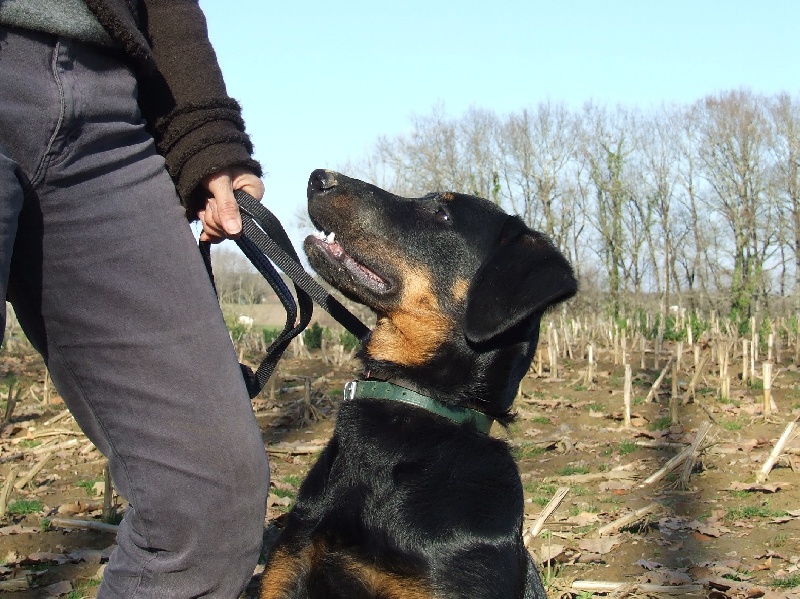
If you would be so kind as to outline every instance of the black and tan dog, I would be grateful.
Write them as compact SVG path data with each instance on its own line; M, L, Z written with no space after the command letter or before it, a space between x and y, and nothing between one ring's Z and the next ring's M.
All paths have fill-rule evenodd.
M313 171L308 186L309 213L315 226L326 232L307 238L305 247L310 263L321 276L352 299L374 309L378 322L363 348L364 379L347 385L330 442L300 488L297 500L270 555L262 582L261 599L338 598L424 599L437 598L542 598L547 597L522 541L523 499L521 480L506 443L486 434L493 419L503 424L511 421L510 407L536 348L541 315L548 307L575 294L577 285L569 264L548 239L484 199L453 193L433 194L410 200L331 171Z

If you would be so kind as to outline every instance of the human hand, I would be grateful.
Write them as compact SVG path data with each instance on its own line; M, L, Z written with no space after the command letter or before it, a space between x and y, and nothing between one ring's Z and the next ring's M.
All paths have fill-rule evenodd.
M210 193L204 209L200 210L197 215L203 226L203 230L200 236L200 240L218 243L226 239L235 239L241 234L242 224L238 206L232 191L241 189L258 200L261 200L264 194L264 186L261 179L248 170L237 167L230 167L209 175L202 180L202 184Z

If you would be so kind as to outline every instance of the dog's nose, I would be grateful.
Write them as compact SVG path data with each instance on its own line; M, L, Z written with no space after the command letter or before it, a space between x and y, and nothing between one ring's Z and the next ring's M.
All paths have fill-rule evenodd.
M308 186L308 193L326 191L336 187L338 183L336 174L335 172L322 169L319 169L312 172L309 179Z

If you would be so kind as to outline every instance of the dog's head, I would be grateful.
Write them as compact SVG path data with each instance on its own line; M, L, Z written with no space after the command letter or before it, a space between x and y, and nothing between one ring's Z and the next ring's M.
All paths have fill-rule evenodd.
M547 308L574 295L578 287L569 263L544 235L528 228L518 217L510 216L488 200L456 193L433 193L420 198L403 198L364 182L330 171L313 171L308 184L308 206L311 219L320 232L305 239L305 249L312 267L326 280L350 298L373 309L378 321L361 354L371 376L407 383L446 402L473 407L501 419L507 414L518 384L530 364L537 343L540 318Z

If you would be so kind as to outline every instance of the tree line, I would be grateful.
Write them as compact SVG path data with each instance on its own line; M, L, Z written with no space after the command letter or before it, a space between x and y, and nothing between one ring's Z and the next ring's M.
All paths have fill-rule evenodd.
M523 218L530 226L547 234L567 254L577 271L585 294L595 292L615 316L648 298L667 310L669 305L716 310L741 322L766 309L800 310L800 102L788 93L766 97L741 88L708 96L689 105L663 105L647 109L588 102L577 110L551 100L504 115L476 107L457 117L448 116L443 107L435 107L430 114L412 117L409 134L379 138L366 158L346 167L357 175L403 195L418 195L437 190L455 190L486 197Z

